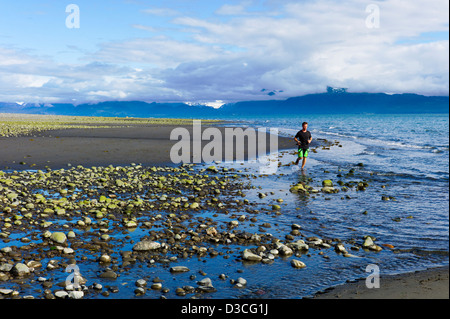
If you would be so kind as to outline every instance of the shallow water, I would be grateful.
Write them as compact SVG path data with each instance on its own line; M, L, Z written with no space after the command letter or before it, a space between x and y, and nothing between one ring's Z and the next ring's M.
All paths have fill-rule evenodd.
M272 177L272 181L262 183L262 187L287 190L286 185L310 177L318 185L322 179L345 180L345 173L354 168L356 173L347 179L369 181L369 187L364 191L333 194L329 196L332 200L315 199L303 203L301 220L308 230L320 237L339 238L343 240L361 239L365 235L375 236L378 242L393 245L394 249L384 249L379 253L365 255L366 260L357 260L358 270L353 269L355 261L344 258L333 266L313 265L316 272L312 277L316 284L302 282L302 297L320 286L334 285L366 275L364 269L368 262L376 263L380 268L381 275L415 271L448 264L449 236L448 222L449 218L449 123L448 115L422 115L316 115L294 118L285 116L272 118L248 119L250 124L242 124L258 127L277 127L281 135L292 136L298 131L301 122L308 121L313 138L339 142L343 146L311 153L305 175L288 167L282 167L276 172L287 174L281 177ZM299 203L295 197L287 195L285 199L286 209L291 213ZM382 201L381 196L392 196L396 200ZM292 214L282 214L289 224ZM288 297L288 294L274 294L281 297ZM351 199L340 199L345 194ZM325 265L333 265L329 260ZM290 284L296 281L291 277ZM289 161L296 157L290 155ZM363 162L363 166L354 166Z

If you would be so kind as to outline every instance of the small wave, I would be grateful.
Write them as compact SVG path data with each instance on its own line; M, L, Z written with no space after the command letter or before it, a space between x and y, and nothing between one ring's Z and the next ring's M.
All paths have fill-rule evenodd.
M435 146L427 145L423 145L409 144L402 142L387 141L384 143L390 146L395 146L404 148L421 149L433 149L437 148Z
M358 156L365 156L373 159L374 158L379 158L377 159L383 158L387 158L390 156L384 153L386 152L375 153L377 152L368 151L364 151L355 155Z
M340 133L334 132L319 131L315 131L320 134L331 135L341 137L357 139L358 137L356 136L348 135Z
M424 144L426 145L421 145L396 141L389 141L381 139L351 135L343 133L332 132L324 131L317 131L317 133L328 135L336 136L345 138L349 138L360 141L363 143L367 143L374 144L381 146L386 145L387 147L391 147L407 149L423 149L432 150L437 149L437 146L430 145ZM448 150L448 145L447 148Z
M413 174L415 173L401 173L389 171L390 172L380 172L375 171L371 172L376 176L383 177L393 177L414 181L416 182L422 180L427 181L425 180L432 181L439 181L448 180L448 173L444 172L434 172L432 173L433 175L421 173Z

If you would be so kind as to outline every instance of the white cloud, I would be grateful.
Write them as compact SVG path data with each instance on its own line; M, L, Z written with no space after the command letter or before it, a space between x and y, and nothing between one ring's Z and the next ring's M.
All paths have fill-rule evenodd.
M223 76L236 79L234 94L237 98L249 98L263 87L271 87L284 90L284 94L289 96L322 91L329 83L348 87L353 91L382 91L394 89L398 92L415 92L425 94L446 94L448 90L448 41L419 44L401 44L402 40L414 37L420 37L422 33L441 31L448 32L448 2L443 1L430 4L424 1L390 1L376 2L380 10L380 28L370 29L364 24L368 14L365 10L367 4L356 1L307 1L286 3L283 17L237 17L225 22L210 21L187 17L176 18L174 23L197 29L193 37L200 43L240 47L242 52L230 54L225 58L179 66L176 71L169 74L167 82L180 88L180 78L185 84L188 78L194 79L182 89L191 92L196 91L199 95L216 86L218 99L229 93ZM227 12L243 10L243 6L227 7ZM251 94L242 94L246 83ZM250 66L251 71L240 68L241 64Z
M242 4L236 5L225 4L217 10L216 11L215 13L221 15L247 15L246 6Z
M0 100L7 101L48 102L76 100L80 102L108 99L122 99L152 101L229 101L270 98L261 89L278 92L275 99L323 91L327 85L348 87L350 91L389 92L412 92L424 94L448 94L449 56L449 39L423 40L427 34L439 32L448 33L448 1L394 0L364 2L356 0L337 1L325 0L307 1L267 0L268 11L263 12L251 11L251 1L223 5L209 18L184 15L174 9L154 8L143 10L148 14L171 18L171 31L162 36L154 25L132 24L133 28L146 30L156 34L148 37L99 42L97 52L85 53L79 64L58 63L50 57L45 58L34 56L27 51L0 47ZM380 28L367 28L365 22L368 14L365 9L369 3L379 6Z
M175 67L182 63L206 60L219 56L222 50L219 48L206 45L199 43L195 43L178 41L162 36L134 39L122 42L115 42L103 43L99 51L93 54L91 58L101 60L110 63L126 64L131 63L136 63L145 64L149 66L160 68L170 68Z

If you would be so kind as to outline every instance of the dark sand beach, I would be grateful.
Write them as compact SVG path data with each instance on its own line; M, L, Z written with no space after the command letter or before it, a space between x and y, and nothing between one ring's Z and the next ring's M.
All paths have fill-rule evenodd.
M128 165L132 163L139 163L143 165L171 165L170 152L172 148L178 141L170 139L171 131L177 128L184 128L189 131L191 139L193 138L192 125L141 125L137 124L124 127L60 129L40 132L26 136L10 137L0 137L0 148L2 152L0 159L0 168L23 169L31 168L36 169L41 169L45 167L56 168L67 167L67 164L89 166ZM278 137L278 149L292 148L293 142L290 138ZM254 155L247 153L247 142L244 146L246 160ZM225 127L216 126L224 136ZM266 144L268 151L270 138L267 134ZM204 130L212 125L201 125ZM203 140L202 147L210 142Z
M447 266L410 273L387 276L380 276L380 288L367 288L365 280L360 280L356 282L346 284L333 288L327 290L322 293L317 294L314 299L449 299L449 270Z

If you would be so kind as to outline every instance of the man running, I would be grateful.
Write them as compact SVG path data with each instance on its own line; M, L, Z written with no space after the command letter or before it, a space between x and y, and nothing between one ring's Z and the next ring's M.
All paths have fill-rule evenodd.
M295 135L294 139L298 146L298 157L295 164L298 165L300 160L302 159L302 165L301 167L303 171L306 161L309 151L309 144L310 144L312 140L311 133L307 130L308 126L308 122L303 122L302 125L302 130L301 130Z

